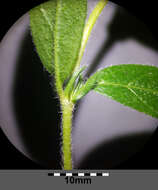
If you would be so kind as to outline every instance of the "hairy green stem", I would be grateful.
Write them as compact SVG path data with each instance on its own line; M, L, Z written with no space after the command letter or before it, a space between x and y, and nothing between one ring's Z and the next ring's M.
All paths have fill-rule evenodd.
M63 87L60 76L59 62L57 52L58 51L54 51L55 65L54 63L55 75L55 83L57 92L59 96L62 112L62 155L63 165L63 169L67 170L71 170L72 168L72 163L71 146L71 135L72 117L73 105L71 104L65 96L64 92ZM55 39L54 41L54 49L56 50L57 48L57 43ZM57 25L56 23L54 33L55 33L56 36L57 30ZM60 5L59 1L57 1L57 9L58 10ZM56 22L58 21L58 11L57 11L56 14Z
M73 169L72 152L71 136L72 122L72 118L74 106L73 100L71 100L70 93L74 90L73 88L75 80L78 75L82 70L83 69L78 69L80 65L81 60L89 37L93 27L101 12L107 3L108 0L99 0L99 1L91 14L87 23L84 30L82 39L81 46L77 62L74 71L77 75L71 79L70 80L67 86L64 91L60 78L59 69L57 56L55 51L55 76L56 86L57 92L59 96L62 110L62 151L63 169L66 170L71 170ZM55 50L56 48L57 44L55 40L54 44ZM57 11L56 16L58 16L58 12ZM55 33L56 31L56 26L55 28ZM57 6L59 6L58 3Z
M62 149L63 169L66 170L71 170L73 169L72 158L72 148L71 137L72 121L72 116L74 105L74 104L70 102L66 99L62 102L62 111L63 115L62 116Z

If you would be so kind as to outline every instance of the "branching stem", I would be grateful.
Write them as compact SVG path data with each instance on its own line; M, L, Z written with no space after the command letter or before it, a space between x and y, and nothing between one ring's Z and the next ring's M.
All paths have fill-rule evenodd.
M71 170L73 169L72 152L71 134L72 124L72 118L74 106L73 101L70 96L71 92L71 91L76 90L73 87L76 79L82 70L83 69L78 69L80 65L81 60L89 37L93 27L101 12L107 3L108 0L99 0L99 1L91 14L87 23L85 26L82 39L81 46L78 58L75 69L74 68L74 73L78 73L69 81L64 91L60 77L59 67L58 62L58 58L55 50L55 81L57 93L58 93L61 105L62 113L62 151L63 169L66 170ZM57 44L55 40L54 45L56 51L57 48ZM58 11L55 16L58 17ZM58 2L56 6L59 6ZM55 28L55 33L56 31L56 26Z

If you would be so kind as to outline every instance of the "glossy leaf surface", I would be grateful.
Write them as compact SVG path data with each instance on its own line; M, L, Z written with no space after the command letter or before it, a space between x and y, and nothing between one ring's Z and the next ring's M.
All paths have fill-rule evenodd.
M126 106L128 106L136 110L147 114L153 117L158 118L158 68L153 66L128 64L126 65L121 65L111 66L97 72L92 76L88 79L84 86L78 94L78 98L75 99L79 99L89 92L89 88L90 88L99 93L107 96L117 101Z
M97 73L96 75L98 75L97 81L97 85L94 90L99 93L105 95L106 95L119 102L125 105L135 109L141 112L143 112L151 116L158 118L158 68L153 66L141 65L120 65L116 66L112 66L102 70Z

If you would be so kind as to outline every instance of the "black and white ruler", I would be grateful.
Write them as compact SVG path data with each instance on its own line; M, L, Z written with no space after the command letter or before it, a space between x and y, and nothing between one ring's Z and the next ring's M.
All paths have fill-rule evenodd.
M105 177L109 177L109 173L107 172L50 172L49 171L48 176L58 177L63 176L67 176L72 177L73 176L82 177L86 176L93 177L100 176Z

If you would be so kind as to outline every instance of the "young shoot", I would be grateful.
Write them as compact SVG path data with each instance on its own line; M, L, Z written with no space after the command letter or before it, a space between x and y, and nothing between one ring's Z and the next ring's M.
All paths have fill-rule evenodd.
M84 79L83 74L85 67L80 68L80 63L82 59L88 39L94 26L102 11L107 6L107 0L96 0L96 5L86 23L87 15L87 0L51 0L34 8L29 12L30 18L30 25L32 38L39 56L43 65L49 73L50 75L54 75L56 89L60 102L62 114L62 152L63 170L72 170L73 168L72 147L71 136L73 112L76 103L88 93L92 90L100 94L107 96L120 103L131 108L144 113L153 117L158 118L158 68L153 66L133 64L127 64L107 67L95 73L86 80Z

